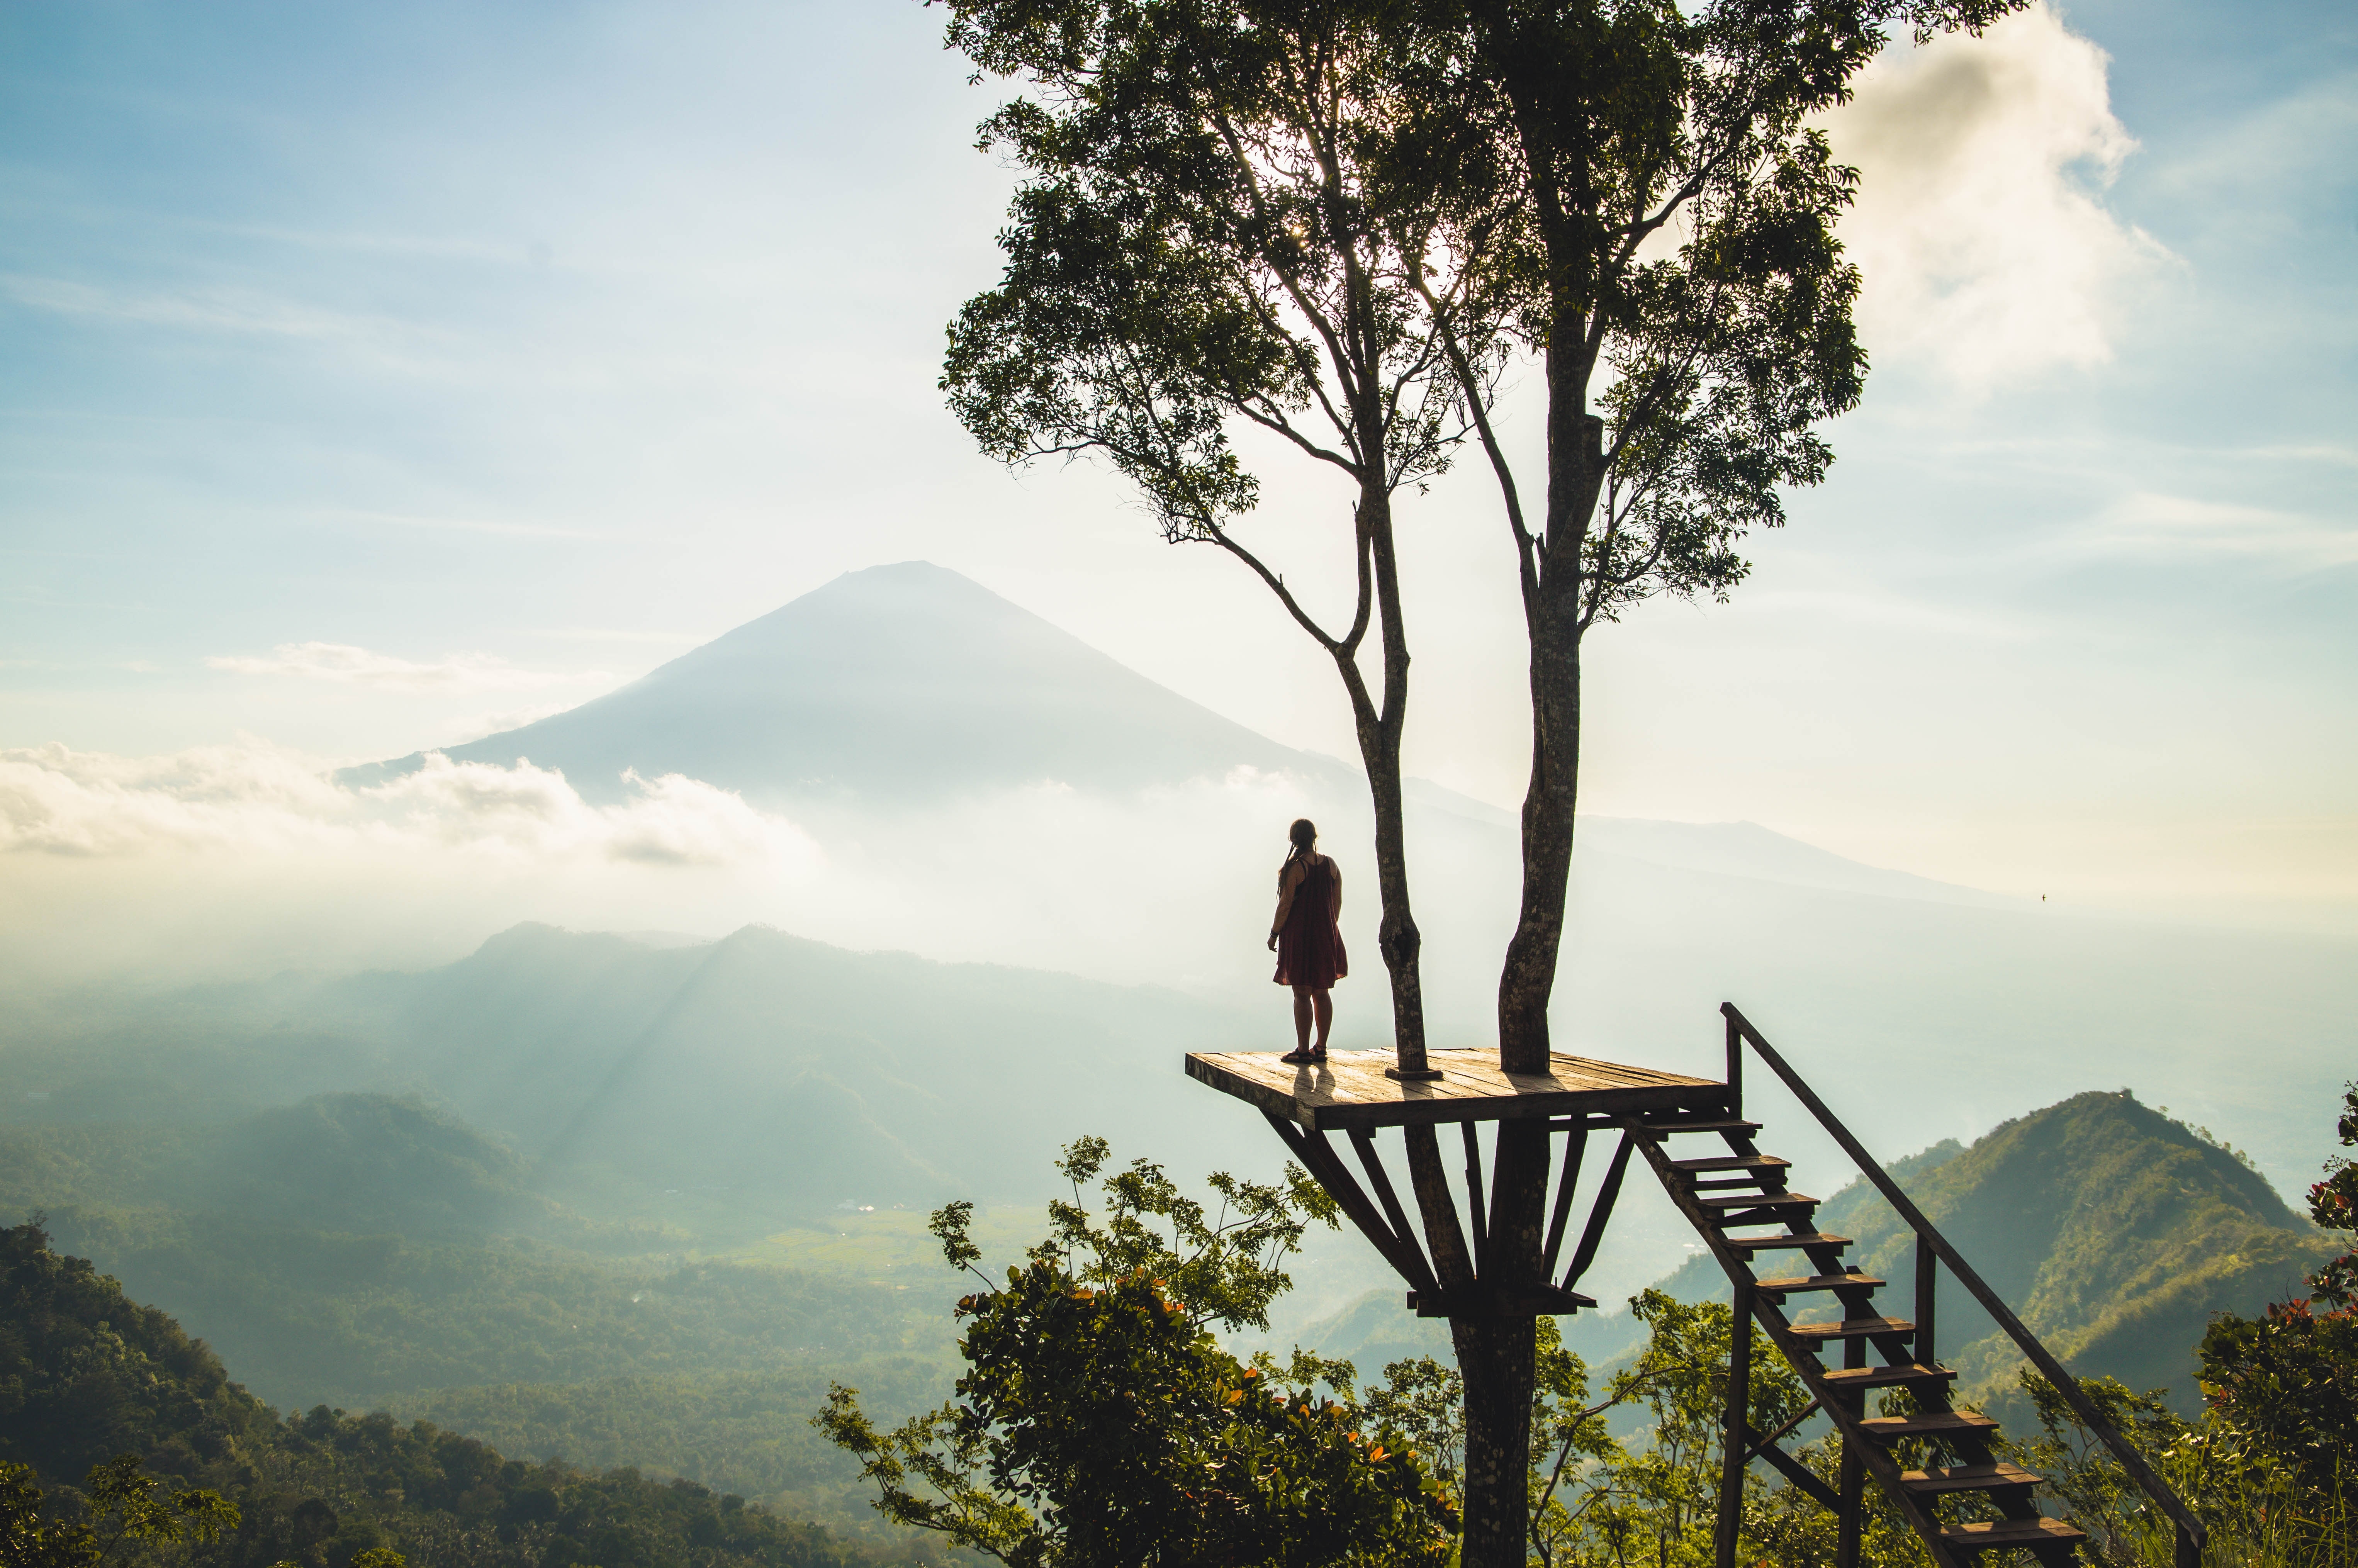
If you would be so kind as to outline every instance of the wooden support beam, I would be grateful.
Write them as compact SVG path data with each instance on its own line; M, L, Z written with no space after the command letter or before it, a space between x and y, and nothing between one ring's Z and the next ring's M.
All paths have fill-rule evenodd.
M1523 1215L1531 1216L1531 1242L1538 1242L1537 1203L1527 1201L1527 1195L1545 1195L1553 1139L1543 1130L1534 1134L1520 1129L1511 1132L1503 1121L1498 1124L1493 1139L1488 1212L1490 1227L1516 1226ZM1518 1272L1511 1268L1498 1277L1499 1284L1545 1283L1549 1275L1544 1271L1508 1280L1506 1272ZM1517 1250L1510 1240L1503 1257L1510 1266L1517 1260ZM1537 1170L1531 1169L1533 1153L1537 1155Z
M1487 1277L1489 1271L1488 1254L1488 1226L1483 1185L1481 1155L1476 1122L1467 1121L1460 1124L1466 1163L1466 1175L1476 1276Z
M1748 1283L1736 1283L1734 1288L1730 1357L1725 1393L1722 1474L1714 1537L1715 1568L1736 1568L1745 1469L1752 1430L1748 1422L1753 1333L1753 1287Z
M1798 1412L1769 1433L1756 1438L1746 1455L1747 1463L1751 1458L1759 1456L1766 1448L1782 1440L1821 1408L1819 1400L1812 1399Z
M1403 1272L1411 1284L1422 1290L1435 1289L1435 1279L1374 1144L1374 1134L1371 1129L1352 1128L1348 1133L1398 1241L1401 1254L1412 1266L1413 1272ZM1324 1133L1312 1133L1309 1137L1324 1142Z
M1570 1266L1561 1283L1567 1292L1583 1277L1595 1258L1618 1195L1635 1139L1634 1132L1625 1130L1594 1204L1580 1243Z
M1837 1516L1837 1542L1835 1559L1837 1568L1859 1568L1862 1530L1862 1497L1866 1468L1859 1450L1866 1437L1845 1433L1841 1444L1838 1493L1832 1504Z
M1758 1447L1756 1456L1769 1464L1796 1487L1831 1510L1839 1511L1839 1497L1836 1491L1798 1461L1772 1444L1763 1444Z
M1407 1307L1422 1318L1477 1317L1507 1318L1567 1314L1598 1305L1593 1297L1543 1284L1535 1286L1494 1288L1477 1285L1470 1294L1463 1296L1413 1291L1408 1293Z
M1295 1156L1394 1270L1412 1285L1424 1284L1422 1254L1412 1264L1401 1251L1400 1241L1359 1187L1322 1134L1302 1132L1290 1119L1264 1112L1267 1119Z
M1553 1278L1585 1154L1589 1129L1585 1122L1570 1122L1563 1124L1568 1131L1563 1167L1559 1181L1545 1243L1541 1271L1543 1277Z

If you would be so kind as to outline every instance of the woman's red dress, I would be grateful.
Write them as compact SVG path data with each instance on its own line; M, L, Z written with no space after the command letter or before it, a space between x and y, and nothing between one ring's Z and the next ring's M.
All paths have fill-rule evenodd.
M1347 957L1336 921L1339 911L1339 879L1332 860L1322 856L1311 864L1294 892L1285 923L1280 932L1275 983L1317 991L1327 989L1347 974Z

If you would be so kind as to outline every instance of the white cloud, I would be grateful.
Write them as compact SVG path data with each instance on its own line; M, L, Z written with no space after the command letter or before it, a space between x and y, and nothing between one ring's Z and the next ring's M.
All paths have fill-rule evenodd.
M0 751L0 850L81 857L123 857L219 850L243 855L295 856L315 865L341 856L378 860L453 849L499 861L629 862L647 865L806 867L816 855L810 840L791 821L757 811L735 794L673 773L651 780L625 773L630 796L618 806L591 806L554 769L461 762L430 752L421 769L380 786L356 790L341 786L309 761L256 742L140 759L76 752L61 745Z
M2246 557L2294 569L2329 568L2358 564L2358 526L2271 508L2140 491L2125 497L2107 509L2093 529L2077 542L2090 551L2183 557L2197 554Z
M134 324L283 339L382 339L415 330L385 320L304 306L251 289L218 288L146 293L110 289L74 280L17 274L0 275L0 292L24 306L62 315L101 318Z
M2108 212L2097 195L2137 146L2110 109L2106 55L2040 3L1994 26L1980 38L1954 35L1887 57L1862 74L1855 100L1827 116L1838 155L1862 169L1859 202L1843 224L1844 241L1866 276L1858 311L1869 348L1894 357L1929 359L1971 391L2054 366L2087 367L2108 361L2125 296L2169 257L2158 242Z
M540 689L554 686L610 678L603 671L550 672L519 668L490 655L460 653L435 663L415 663L358 646L318 642L276 644L268 657L222 655L206 658L209 668L239 674L295 676L402 692L438 693Z

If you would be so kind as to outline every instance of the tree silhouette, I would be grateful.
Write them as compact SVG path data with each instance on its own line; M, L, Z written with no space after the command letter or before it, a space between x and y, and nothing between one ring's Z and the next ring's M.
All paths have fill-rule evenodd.
M1425 1032L1401 821L1400 759L1408 694L1407 615L1394 542L1394 501L1473 440L1489 463L1513 546L1530 648L1532 767L1521 816L1522 892L1498 991L1499 1053L1508 1071L1544 1069L1577 803L1583 638L1651 594L1721 596L1744 576L1741 537L1783 521L1782 490L1821 480L1832 455L1817 427L1856 404L1866 368L1850 318L1858 282L1833 234L1855 183L1812 118L1839 102L1894 28L1980 27L2022 0L948 0L950 43L1022 92L984 124L982 142L1019 169L1000 286L968 302L952 327L943 389L983 449L1007 461L1101 455L1141 489L1169 539L1213 544L1251 569L1333 660L1350 702L1374 806L1381 928L1401 1074L1425 1068ZM1536 1337L1531 1318L1459 1314L1451 1325L1466 1388L1466 1564L1523 1563ZM1355 613L1347 628L1329 627L1240 528L1260 491L1236 441L1247 430L1348 481ZM1486 1283L1536 1284L1549 1149L1542 1124L1501 1122ZM1405 1129L1412 1186L1443 1292L1473 1301L1476 1279L1431 1129ZM1534 362L1544 392L1544 471L1535 486L1518 474L1495 417L1504 375ZM1380 687L1371 691L1358 662L1372 626Z

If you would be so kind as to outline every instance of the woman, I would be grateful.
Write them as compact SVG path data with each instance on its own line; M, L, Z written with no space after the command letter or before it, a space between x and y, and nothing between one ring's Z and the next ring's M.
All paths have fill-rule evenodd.
M1324 1062L1332 1020L1331 986L1348 972L1347 956L1339 930L1340 873L1335 862L1315 850L1316 830L1310 819L1297 819L1288 830L1292 849L1280 872L1277 907L1268 945L1279 954L1274 982L1293 989L1297 1049L1280 1059L1293 1064ZM1314 1020L1316 1044L1311 1043Z

